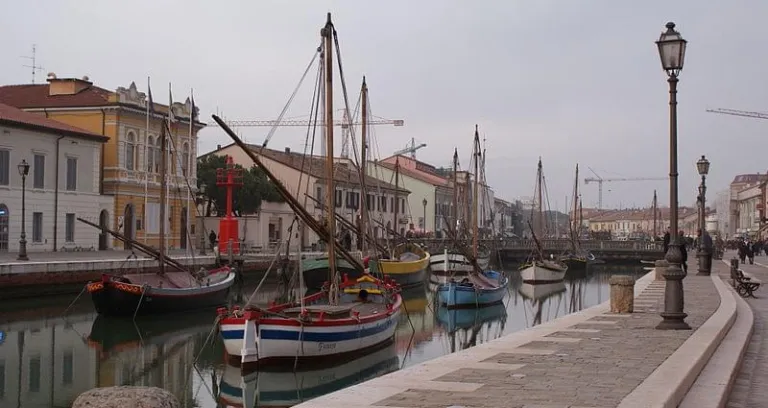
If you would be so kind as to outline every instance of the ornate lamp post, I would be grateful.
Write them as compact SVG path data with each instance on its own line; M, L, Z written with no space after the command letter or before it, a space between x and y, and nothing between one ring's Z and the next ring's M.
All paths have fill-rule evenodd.
M669 93L670 119L670 222L671 227L669 248L665 258L669 265L665 270L663 275L666 281L664 311L660 314L663 319L655 328L664 330L678 330L691 329L685 321L687 315L684 311L684 297L683 280L687 274L681 267L682 257L678 220L678 176L677 153L677 89L678 77L683 67L687 41L676 31L674 22L667 22L666 29L656 43L658 48L662 66L668 75Z
M426 207L428 202L426 198L425 197L422 201L423 209L423 224L422 228L424 233L426 233Z
M30 165L24 160L17 166L19 173L22 178L22 205L21 228L19 252L17 260L24 261L28 261L27 250L26 244L27 244L25 228L26 219L25 214L25 193L26 177L29 173Z
M698 172L701 177L701 182L699 186L699 194L698 198L699 210L699 235L697 255L698 261L698 275L711 275L711 269L712 255L711 239L705 239L706 229L706 208L705 204L706 190L705 180L709 170L710 163L703 154L696 164Z

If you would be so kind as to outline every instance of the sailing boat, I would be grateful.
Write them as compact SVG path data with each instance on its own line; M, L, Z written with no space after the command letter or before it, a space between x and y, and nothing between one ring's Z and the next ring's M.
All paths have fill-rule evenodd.
M587 265L595 260L595 256L590 252L583 249L580 244L580 238L581 218L577 219L578 204L580 203L578 186L579 168L577 163L575 173L575 178L573 196L573 205L570 226L570 240L571 248L561 255L559 260L568 266L572 270L582 270L586 269Z
M334 207L335 189L333 150L333 98L332 91L334 43L338 48L338 40L335 28L328 13L326 25L321 29L325 96L326 173L325 178L327 191L326 198L326 220L324 225L313 217L262 162L217 115L212 117L233 140L275 184L278 191L299 218L328 244L329 283L320 292L303 297L296 302L289 302L264 308L246 304L245 310L219 308L219 328L228 355L239 359L242 367L250 363L264 365L286 361L294 362L326 358L335 359L367 350L393 339L402 307L402 299L397 285L391 281L378 279L366 273L357 279L350 279L347 274L339 283L337 264L337 253L361 272L364 267L336 240ZM336 48L336 55L341 56Z
M520 274L524 283L549 283L562 281L566 273L568 266L558 260L550 259L546 259L544 255L544 250L537 236L537 229L540 237L541 236L545 225L543 207L543 168L541 158L539 158L537 172L537 181L535 190L534 205L532 211L532 219L537 226L536 228L529 222L535 247L534 251L527 262L520 266ZM534 220L533 215L537 215Z
M439 303L448 307L477 307L501 302L505 295L509 279L501 273L490 270L483 271L477 263L478 251L478 200L479 187L478 171L481 154L478 129L476 125L473 151L475 176L473 192L472 219L472 255L469 259L474 268L467 277L458 282L454 279L442 284L437 287L437 294Z
M165 200L167 177L161 177L160 200L160 247L159 251L109 229L80 218L78 220L112 235L121 241L130 243L133 248L158 260L160 269L159 273L141 273L117 275L103 274L100 281L90 282L86 286L97 312L102 315L119 316L131 316L175 312L217 306L226 304L231 286L235 283L236 271L228 266L211 270L194 273L179 263L165 256ZM167 139L170 132L166 121L161 132L161 174L167 175ZM166 266L173 267L176 271L166 273Z

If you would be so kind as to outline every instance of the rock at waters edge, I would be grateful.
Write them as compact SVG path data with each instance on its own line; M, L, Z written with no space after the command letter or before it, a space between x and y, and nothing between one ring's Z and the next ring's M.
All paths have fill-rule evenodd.
M112 387L96 388L85 392L79 395L73 403L72 408L125 408L129 407L134 408L178 408L181 406L175 396L168 391L157 387L131 386L116 386Z

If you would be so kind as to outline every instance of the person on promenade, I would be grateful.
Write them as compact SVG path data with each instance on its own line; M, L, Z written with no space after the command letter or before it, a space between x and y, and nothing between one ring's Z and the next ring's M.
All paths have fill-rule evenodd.
M682 257L682 261L681 266L682 267L684 272L688 273L687 258L687 241L682 237L684 237L684 233L681 229L678 233L679 241L680 246L679 246L681 253Z
M663 251L666 256L669 246L671 233L670 235L670 228L668 227L663 237Z
M217 236L215 232L216 231L211 230L211 231L208 238L209 238L210 243L211 247L211 250L213 250L215 246Z
M749 264L754 264L754 255L755 257L754 243L750 242L748 242L746 246L746 255L749 259Z
M742 240L738 242L738 254L741 264L744 264L746 259L747 253L747 242L743 240Z

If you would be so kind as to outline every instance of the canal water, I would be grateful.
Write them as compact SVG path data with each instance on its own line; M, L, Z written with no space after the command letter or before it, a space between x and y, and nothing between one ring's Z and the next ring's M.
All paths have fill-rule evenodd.
M291 370L246 373L225 364L223 346L212 328L216 313L210 310L155 319L117 320L97 317L88 298L83 296L73 303L74 295L25 300L0 301L0 408L70 407L77 395L92 388L119 385L141 385L161 387L175 394L183 407L286 407L408 366L500 337L609 300L608 277L617 273L639 276L645 273L642 267L630 266L594 265L588 271L558 284L534 285L523 284L516 272L510 273L512 281L504 304L476 310L449 311L434 307L429 285L403 292L407 314L401 318L394 343L351 362L326 368L295 372ZM267 303L275 296L275 287L264 286L255 296L258 302ZM246 282L240 292L240 298L251 296L256 283Z

